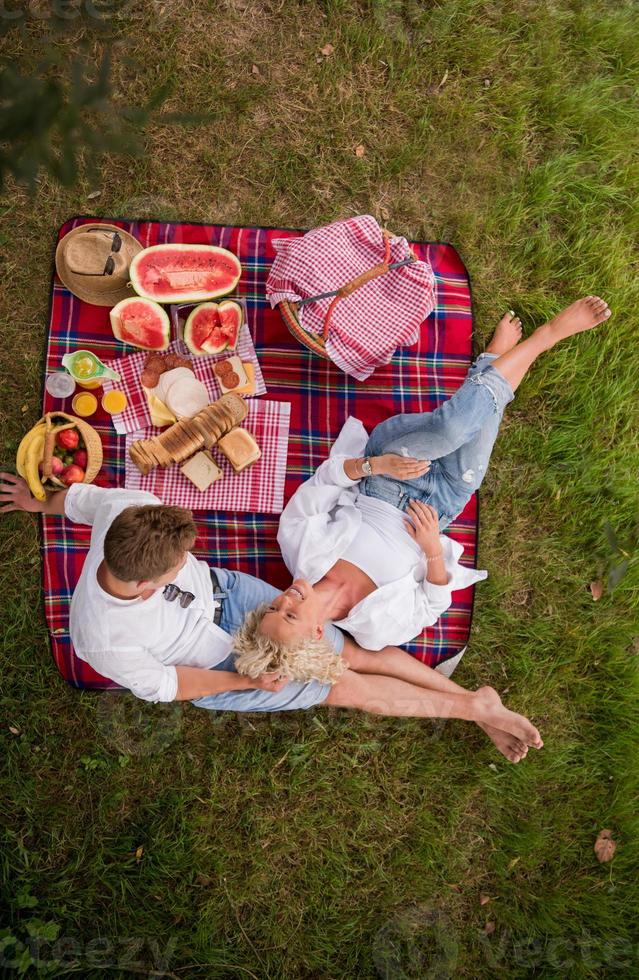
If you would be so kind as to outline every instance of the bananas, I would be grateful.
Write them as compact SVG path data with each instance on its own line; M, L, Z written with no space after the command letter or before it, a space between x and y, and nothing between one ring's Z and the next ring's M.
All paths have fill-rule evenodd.
M46 430L46 422L41 420L30 430L24 436L19 445L16 458L16 470L21 477L26 478L25 467L26 455L30 444L36 435L40 433L45 434Z
M40 501L46 500L46 492L42 484L38 468L43 456L45 437L48 427L46 421L40 421L24 436L18 448L16 459L16 467L18 474L25 479L33 496Z

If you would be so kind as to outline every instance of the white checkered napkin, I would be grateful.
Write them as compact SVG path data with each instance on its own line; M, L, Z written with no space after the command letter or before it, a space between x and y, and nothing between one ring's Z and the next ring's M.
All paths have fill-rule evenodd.
M178 465L167 468L156 468L147 476L142 475L129 458L129 447L133 441L159 434L161 430L151 427L139 432L126 434L125 488L151 491L167 504L182 506L194 510L221 510L246 512L280 513L283 509L291 405L287 402L276 402L264 400L248 400L248 417L241 423L255 438L262 451L262 458L242 473L236 474L221 452L213 451L213 455L223 472L223 477L204 492L200 492L181 472Z
M118 434L136 432L151 425L148 403L140 378L144 364L150 352L140 351L105 363L114 370L120 373L122 380L118 383L106 379L103 384L104 390L120 389L125 392L128 402L126 409L112 417L115 430ZM255 378L255 395L263 395L267 390L248 326L245 322L240 331L236 351L226 351L216 355L193 356L182 353L183 349L177 341L171 343L166 353L170 352L189 357L196 377L205 385L212 402L223 394L212 369L217 361L226 359L233 354L239 355L242 361L250 361L254 364Z
M397 347L415 344L421 325L435 307L435 279L430 263L417 261L374 279L337 302L332 315L326 349L332 360L346 373L360 380L367 378L377 366L388 363ZM373 217L367 215L336 222L314 230L301 237L274 240L277 255L270 272L266 289L272 307L286 299L293 302L340 287L381 262L384 256L384 241L382 231ZM332 299L327 298L301 306L299 314L301 325L311 333L322 335L326 314ZM405 238L395 237L390 240L390 263L402 261L410 256L409 246Z

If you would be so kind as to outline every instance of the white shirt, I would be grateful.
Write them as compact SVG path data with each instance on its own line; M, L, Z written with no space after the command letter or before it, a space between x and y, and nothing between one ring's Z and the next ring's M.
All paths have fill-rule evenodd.
M361 515L361 522L357 532L341 558L363 570L378 588L404 576L415 569L423 560L423 553L419 544L408 532L404 523L406 515L396 507L384 500L359 493L355 501L355 506Z
M351 480L344 471L344 460L362 456L368 436L362 423L351 417L346 422L326 461L322 463L313 476L298 488L281 515L277 539L285 562L292 576L305 578L312 583L319 581L339 559L343 558L361 528L362 513L357 505L359 481ZM411 569L388 582L363 599L336 625L350 633L362 647L373 650L410 641L435 622L451 604L453 591L465 588L487 577L487 572L464 567L458 563L464 548L446 535L440 535L440 542L448 578L447 585L436 585L426 580L426 563L422 556ZM386 555L389 566L393 563L393 544L388 542Z
M149 598L119 599L104 591L97 581L96 573L104 557L103 543L108 529L117 515L127 507L163 503L148 492L100 488L94 485L74 484L69 488L65 500L65 514L72 522L92 525L91 544L71 602L70 615L70 633L75 653L101 674L132 691L139 698L150 701L174 701L178 687L176 666L211 668L226 658L232 649L232 638L213 622L215 607L208 565L189 553L185 565L173 579L178 588L195 594L195 600L184 610L178 600L167 602L160 588Z

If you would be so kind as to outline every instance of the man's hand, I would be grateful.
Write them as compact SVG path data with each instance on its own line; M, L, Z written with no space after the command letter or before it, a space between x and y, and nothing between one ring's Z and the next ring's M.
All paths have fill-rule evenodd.
M392 477L401 481L411 481L425 475L431 467L431 460L422 460L393 453L389 453L371 458L371 466L373 474Z
M12 511L23 511L33 513L43 512L43 502L36 500L32 495L25 480L18 476L5 472L0 472L0 512L5 513Z
M428 559L441 555L439 524L437 511L431 506L416 500L412 500L407 509L407 513L411 520L405 520L405 525L408 531L417 542Z
M289 683L289 679L281 675L279 671L273 671L263 673L251 681L251 686L257 689L273 692L277 692L283 689Z

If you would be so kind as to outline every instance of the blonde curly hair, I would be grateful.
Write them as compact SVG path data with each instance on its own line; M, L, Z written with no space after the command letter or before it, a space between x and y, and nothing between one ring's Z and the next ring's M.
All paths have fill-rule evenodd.
M309 637L294 644L285 644L261 632L260 628L269 604L265 603L248 613L241 627L234 635L235 665L237 672L254 678L265 672L278 670L290 680L304 682L315 680L323 683L334 684L348 667L327 640Z

